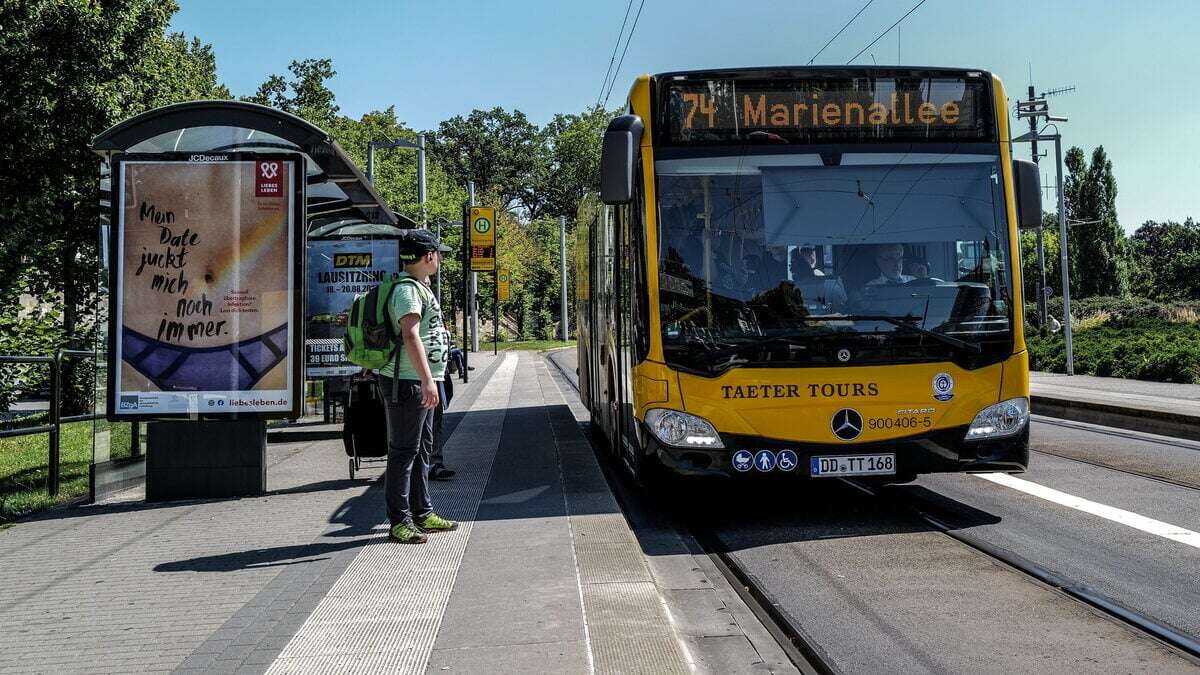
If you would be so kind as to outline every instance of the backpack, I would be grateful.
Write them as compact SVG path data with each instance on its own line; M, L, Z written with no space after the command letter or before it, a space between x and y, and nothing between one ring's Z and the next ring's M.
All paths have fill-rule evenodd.
M363 368L370 369L382 368L399 354L399 337L388 315L388 309L391 297L400 283L407 281L417 283L412 277L399 278L393 275L365 294L356 296L352 302L343 340L347 360Z

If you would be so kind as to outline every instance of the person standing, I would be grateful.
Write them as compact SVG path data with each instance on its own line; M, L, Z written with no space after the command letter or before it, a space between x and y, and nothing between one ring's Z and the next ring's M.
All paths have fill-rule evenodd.
M454 530L459 525L434 513L429 493L428 461L433 449L433 425L435 408L440 405L438 382L443 380L448 346L439 303L429 286L429 277L439 271L441 253L451 251L426 230L414 230L400 244L400 256L405 268L388 304L389 316L402 342L395 359L380 369L380 385L384 392L388 438L388 454L385 482L386 509L390 524L389 539L402 543L426 543L426 533Z
M446 468L444 460L444 445L443 422L445 410L449 407L453 394L453 380L448 366L451 360L448 355L445 377L437 382L439 391L439 403L434 409L433 434L433 449L429 459L429 479L434 480L449 480L457 473L453 469ZM449 334L447 330L446 335L449 346Z

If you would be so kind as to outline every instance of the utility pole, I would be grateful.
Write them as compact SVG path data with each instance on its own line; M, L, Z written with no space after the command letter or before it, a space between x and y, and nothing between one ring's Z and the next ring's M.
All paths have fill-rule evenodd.
M567 280L566 257L566 220L565 216L560 216L560 321L561 339L565 341L569 340L568 312L567 307Z
M1043 92L1037 99L1033 95L1034 88L1030 86L1029 90L1030 100L1018 102L1017 115L1021 118L1029 118L1031 129L1029 133L1017 138L1013 142L1029 142L1036 148L1037 140L1055 142L1056 166L1057 216L1059 226L1061 279L1064 309L1063 326L1066 355L1066 375L1073 375L1073 334L1071 320L1068 255L1068 226L1065 208L1065 192L1061 146L1061 135L1055 125L1055 133L1047 135L1037 130L1037 120L1043 118L1050 123L1069 121L1066 117L1056 117L1049 114L1047 97L1073 91L1075 87L1064 87ZM1039 261L1043 286L1045 277L1044 256L1041 245L1041 228L1039 225ZM1043 299L1039 296L1039 309L1045 314ZM1039 158L1035 148L1034 155L1035 161Z
M1036 281L1037 304L1039 317L1039 326L1045 326L1047 322L1047 298L1045 293L1046 283L1046 270L1044 250L1044 226L1039 222L1036 234L1036 245L1038 264L1038 277ZM1037 143L1037 115L1030 115L1028 119L1031 136L1030 140L1032 160L1036 165L1040 160ZM1037 103L1032 82L1028 88L1028 98L1025 104L1032 108ZM1044 111L1045 105L1044 99L1041 103Z
M1040 162L1041 155L1038 150L1038 140L1049 140L1038 133L1038 122L1043 119L1047 121L1066 121L1065 118L1054 118L1049 113L1047 97L1073 91L1075 87L1065 87L1043 92L1037 96L1032 81L1027 90L1028 99L1017 103L1017 114L1019 118L1027 118L1029 125L1029 133L1015 140L1025 140L1031 144L1031 158L1036 163ZM1039 315L1039 325L1045 325L1047 321L1046 273L1044 243L1044 227L1039 223L1037 230L1038 277L1037 282L1037 300ZM1060 246L1065 246L1065 242L1060 242Z

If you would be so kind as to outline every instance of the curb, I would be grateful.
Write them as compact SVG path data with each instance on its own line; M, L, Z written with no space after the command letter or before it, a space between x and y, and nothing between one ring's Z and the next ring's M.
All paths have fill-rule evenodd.
M326 440L341 440L343 431L339 430L303 431L268 431L267 438L267 443L285 443L302 442Z
M1031 410L1036 414L1079 422L1109 426L1140 432L1200 441L1200 417L1163 411L1119 406L1047 396L1031 395Z

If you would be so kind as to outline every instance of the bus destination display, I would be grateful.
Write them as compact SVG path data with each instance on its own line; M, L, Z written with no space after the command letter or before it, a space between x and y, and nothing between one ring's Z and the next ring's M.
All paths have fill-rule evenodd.
M664 93L667 141L674 144L736 142L818 142L896 140L994 140L986 80L979 79L895 78L863 77L859 78L784 80L685 80L666 83Z

